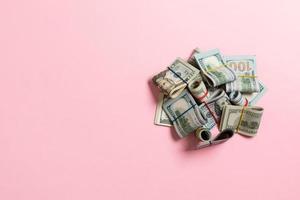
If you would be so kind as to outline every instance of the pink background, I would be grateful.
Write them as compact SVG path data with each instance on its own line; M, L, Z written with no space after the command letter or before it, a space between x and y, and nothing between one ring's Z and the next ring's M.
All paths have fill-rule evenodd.
M104 0L2 0L0 4L0 164L0 200L52 200L147 199L171 199L175 200L192 199L216 200L221 199L300 199L300 172L299 97L298 93L299 83L300 2L296 0L241 1L191 0L184 1L174 0L132 0L126 1ZM157 94L157 90L149 82L150 78L169 64L178 56L186 58L196 46L204 50L219 48L225 55L256 54L259 78L268 86L268 92L259 103L265 110L258 137L250 139L237 135L227 143L200 151L186 151L190 139L175 140L171 129L153 125Z

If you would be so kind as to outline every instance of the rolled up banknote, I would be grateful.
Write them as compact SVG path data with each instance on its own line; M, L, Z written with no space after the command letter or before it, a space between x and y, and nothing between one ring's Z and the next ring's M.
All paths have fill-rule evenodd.
M237 91L232 91L234 92L229 93L229 96L228 94L231 103L234 105L247 106L248 104L248 100L243 96L242 96L241 92Z
M238 133L242 135L249 136L255 136L257 133L258 129L260 125L261 119L263 112L264 109L261 107L251 106L247 107L241 106L226 105L223 111L220 124L220 129L221 131L226 129L229 128L236 131Z
M199 77L191 81L188 86L189 91L190 91L195 98L198 103L200 103L207 100L209 96L209 93L205 85L200 76Z
M152 79L154 83L163 93L171 98L175 98L184 90L191 80L192 80L197 76L199 75L199 70L183 60L179 58L177 58L168 68L167 70L161 72L155 76Z
M234 133L235 132L231 129L225 129L217 135L214 139L207 141L200 142L196 147L196 149L201 149L209 146L218 144L223 143L227 141L231 138L233 137Z
M202 127L200 127L196 130L195 135L200 141L207 141L211 140L211 134L210 130Z
M259 90L259 85L257 77L256 66L256 57L252 55L247 55L249 56L226 56L225 59L227 64L235 73L237 77L235 81L228 83L226 83L226 92L239 91L245 93L249 93L258 92Z
M209 86L214 87L227 83L231 82L235 80L236 80L236 76L233 70L228 67L222 57L218 49L216 49L203 53L199 53L194 56L197 62L200 69L201 73L205 78L205 79L208 83Z
M199 127L202 127L206 122L205 118L202 115L199 111L199 110L198 106L193 98L186 89L178 96L174 99L169 99L163 104L163 108L170 120L173 124L178 135L182 138L186 136L194 131Z
M210 130L211 129L220 122L222 111L224 106L230 104L229 99L224 90L220 89L216 89L211 95L208 100L203 102L199 107L200 112L205 116L205 119L207 119L207 123L203 126L206 128Z

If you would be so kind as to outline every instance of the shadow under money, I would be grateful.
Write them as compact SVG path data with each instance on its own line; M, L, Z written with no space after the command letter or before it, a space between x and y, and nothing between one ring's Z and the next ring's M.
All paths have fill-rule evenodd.
M184 146L184 150L186 151L190 151L197 150L196 147L198 143L198 140L194 134L189 134L188 136L184 138L185 141Z
M168 127L170 128L171 136L174 141L179 141L181 139L178 135L173 125L172 127Z
M183 143L184 149L185 152L189 152L191 153L196 152L194 153L198 152L202 154L203 153L207 154L205 153L216 151L216 149L220 148L222 145L226 145L226 143L223 144L213 145L200 149L197 149L197 145L198 145L200 141L192 134L190 134L190 135L183 139L186 141Z

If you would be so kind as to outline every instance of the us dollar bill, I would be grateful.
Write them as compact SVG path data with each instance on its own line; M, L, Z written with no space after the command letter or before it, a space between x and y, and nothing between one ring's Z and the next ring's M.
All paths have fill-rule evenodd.
M265 85L260 81L259 82L259 91L254 93L248 94L250 93L242 93L242 96L248 100L249 105L255 105L259 99L261 99L264 94L266 93L267 89Z
M157 125L164 126L168 126L168 127L172 126L172 124L167 115L163 109L162 106L164 102L165 102L167 98L166 97L163 93L160 93L159 96L158 102L156 107L155 118L154 123Z
M187 84L197 76L199 75L199 70L180 58L177 58L168 68L168 69L163 71L156 75L152 79L154 83L161 91L163 93L169 97L171 98L175 98L186 88Z
M195 101L188 91L184 90L183 92L174 99L170 99L166 100L167 101L163 103L163 108L164 110L167 114L170 120L174 126L176 131L178 135L182 138L186 136L194 131L199 127L203 126L206 122L206 120L199 111L199 109Z
M259 83L257 78L256 63L256 57L253 55L246 55L244 56L226 56L225 59L228 66L235 72L236 76L237 77L235 81L228 83L226 83L226 92L239 91L245 93L249 93L258 92L259 90Z
M223 58L218 49L215 49L210 51L202 53L198 53L194 55L194 57L203 76L205 81L207 81L207 82L210 87L214 87L231 82L235 80L236 80L236 76L233 70L229 68Z
M220 122L222 111L225 105L226 105L230 104L229 99L224 90L220 89L216 89L218 90L213 91L210 96L208 100L199 105L199 109L202 114L207 120L206 124L202 127L204 127L210 130L216 125Z
M240 106L226 105L223 110L222 116L220 124L220 131L224 130L228 128L234 130L240 134L243 135L252 137L256 135L259 128L264 109L261 107L252 106L246 107Z
M199 48L195 48L192 52L187 60L187 62L195 67L198 67L198 65L195 59L195 55L202 52L201 51Z

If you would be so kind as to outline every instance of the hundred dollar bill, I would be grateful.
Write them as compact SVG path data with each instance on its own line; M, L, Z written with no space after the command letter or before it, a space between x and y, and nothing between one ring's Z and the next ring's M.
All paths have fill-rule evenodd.
M242 93L242 96L246 98L248 101L249 105L255 105L260 98L266 93L267 89L265 85L260 81L259 82L259 92L251 93L253 94L246 93Z
M170 126L168 127L172 126L171 122L168 117L164 110L162 109L163 101L164 103L166 99L167 99L163 93L160 93L159 96L158 103L156 107L155 118L154 123L157 125L166 126Z
M199 53L194 56L200 69L201 73L205 78L204 78L207 82L209 86L214 87L236 80L236 76L233 70L228 67L223 59L223 58L218 49L216 49L203 53Z
M264 109L262 107L258 107L252 106L246 107L240 106L226 105L224 108L220 124L220 129L221 131L225 129L229 128L236 131L237 132L242 135L249 136L255 136L257 133L258 129L260 125L261 119L263 112Z
M155 85L166 95L171 98L175 98L186 88L187 84L197 76L199 75L199 70L183 60L184 59L178 58L167 68L169 69L166 70L161 72L155 76L152 79Z
M181 94L174 99L169 99L165 102L163 104L163 108L165 112L166 112L170 120L174 126L176 131L178 135L182 138L186 136L197 129L199 127L203 126L206 122L205 118L202 115L199 111L199 109L195 101L192 96L191 96L187 90L184 90Z
M220 122L222 111L224 106L230 104L229 99L229 98L224 91L225 90L219 89L218 89L213 92L212 93L208 100L203 102L204 103L200 104L199 109L202 114L207 120L206 124L202 127L204 127L211 130L212 128Z
M200 149L210 146L223 143L227 141L231 138L233 137L234 133L235 132L231 129L224 129L223 131L219 133L216 137L211 140L207 141L200 142L196 147L196 149Z
M226 92L239 91L245 93L259 92L259 85L257 77L256 66L256 57L253 55L249 55L247 56L226 56L225 59L227 64L235 73L237 77L235 81L226 84Z

